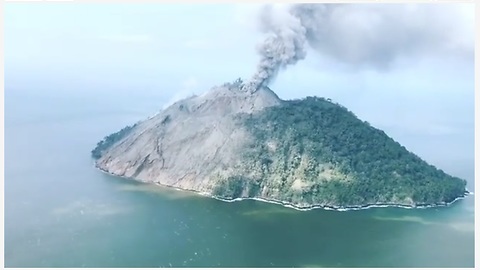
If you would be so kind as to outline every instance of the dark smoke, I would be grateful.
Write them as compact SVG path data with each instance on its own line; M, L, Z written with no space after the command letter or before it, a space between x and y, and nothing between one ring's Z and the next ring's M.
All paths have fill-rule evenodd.
M260 88L268 85L276 76L280 70L294 64L306 57L307 45L311 48L322 54L354 67L367 67L383 70L389 69L398 56L419 54L438 49L451 47L454 37L450 34L455 32L455 22L458 18L452 10L452 6L447 4L420 4L416 5L402 4L291 4L289 5L268 5L261 10L259 22L262 31L267 34L266 38L257 48L260 55L260 60L255 74L244 86L244 90L253 92Z

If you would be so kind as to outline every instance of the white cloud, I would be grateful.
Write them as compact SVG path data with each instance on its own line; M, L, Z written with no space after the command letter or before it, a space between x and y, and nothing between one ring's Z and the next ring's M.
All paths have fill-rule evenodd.
M168 107L176 102L180 100L188 97L194 95L196 90L197 90L199 85L199 81L194 77L189 77L181 83L181 86L179 90L173 94L169 101L168 101L164 104L163 109L167 108Z
M190 77L182 83L182 88L185 90L194 90L198 85L199 84L197 79L194 77Z

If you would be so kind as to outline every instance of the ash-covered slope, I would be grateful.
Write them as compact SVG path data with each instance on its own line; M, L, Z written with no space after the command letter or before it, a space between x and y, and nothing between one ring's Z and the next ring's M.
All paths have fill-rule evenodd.
M446 204L466 195L465 181L448 175L423 161L379 130L360 120L343 107L321 98L307 98L303 100L282 101L269 88L262 88L257 91L243 91L240 82L214 88L202 96L196 96L179 101L153 117L106 137L92 152L98 168L115 175L191 190L227 199L240 198L258 198L288 203L298 207L324 206L333 207L354 207L380 204L413 206Z
M116 175L134 178L141 181L158 183L176 187L209 193L217 184L216 179L212 179L212 175L234 173L234 166L239 160L239 154L247 141L252 139L248 132L232 118L241 112L249 114L267 107L280 104L281 100L269 88L264 88L254 93L250 93L240 90L239 84L227 84L220 87L215 87L203 95L191 97L175 103L151 118L137 124L111 140L107 140L93 151L96 158L96 167Z

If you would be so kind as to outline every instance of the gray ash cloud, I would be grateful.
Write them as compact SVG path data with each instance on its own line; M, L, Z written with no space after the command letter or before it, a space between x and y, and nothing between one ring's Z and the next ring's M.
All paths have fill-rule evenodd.
M261 10L258 22L261 30L267 36L257 47L260 58L255 74L243 87L248 91L254 91L271 83L282 69L295 64L306 57L308 48L339 61L356 68L362 68L366 67L381 70L388 70L399 56L410 56L440 49L449 49L461 47L473 55L473 46L463 46L451 42L456 37L450 33L454 32L459 13L447 4L438 4L434 5L420 4L415 5L405 4L292 4L288 5L267 5Z

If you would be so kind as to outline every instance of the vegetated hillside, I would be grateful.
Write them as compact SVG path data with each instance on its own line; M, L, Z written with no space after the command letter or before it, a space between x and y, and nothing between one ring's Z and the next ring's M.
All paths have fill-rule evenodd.
M422 160L379 130L360 120L345 108L322 98L310 97L301 100L281 101L269 88L261 89L253 94L241 92L241 82L215 88L203 95L191 97L173 104L153 117L106 137L92 152L97 167L115 175L199 192L226 199L243 198L259 198L285 202L300 207L322 206L339 207L352 207L376 204L391 204L411 206L445 204L465 195L466 181L446 174Z
M103 151L109 148L116 142L127 136L130 131L134 128L136 124L131 126L127 126L123 128L119 131L111 134L107 136L102 140L98 142L96 147L91 151L91 154L93 158L97 159L101 157Z
M244 151L244 172L255 172L259 177L247 180L242 174L226 182L226 186L217 188L217 195L237 197L245 187L243 182L251 184L250 196L258 196L262 186L267 186L271 193L267 196L301 205L305 204L316 205L345 206L377 204L392 204L413 205L436 204L452 201L465 194L465 180L450 176L419 158L381 131L360 120L345 108L321 98L309 97L302 100L287 101L278 106L270 107L260 112L239 117L256 139ZM250 183L258 183L259 188Z

